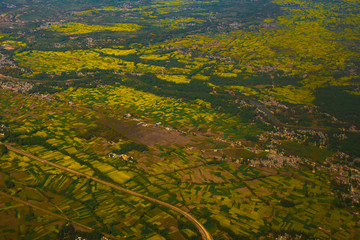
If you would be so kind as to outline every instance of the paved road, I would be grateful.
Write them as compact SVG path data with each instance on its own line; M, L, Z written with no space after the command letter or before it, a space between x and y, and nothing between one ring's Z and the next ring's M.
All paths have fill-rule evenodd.
M90 176L68 168L55 163L50 162L46 160L35 156L16 148L15 148L8 144L4 143L0 143L5 145L8 149L19 154L26 156L32 159L54 167L81 177L85 177L86 178L102 184L125 193L145 199L149 201L165 207L173 210L181 214L194 224L199 231L201 235L203 240L213 240L212 236L200 222L195 218L188 213L177 207L162 201L156 199L133 191L119 186L109 182Z

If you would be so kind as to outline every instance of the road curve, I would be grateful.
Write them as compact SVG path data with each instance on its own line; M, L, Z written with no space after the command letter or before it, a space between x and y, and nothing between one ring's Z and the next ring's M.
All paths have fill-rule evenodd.
M198 220L188 213L177 207L162 201L133 191L116 185L114 184L85 174L68 168L55 163L50 162L46 160L35 156L16 148L15 148L8 144L0 142L0 144L4 144L8 149L19 154L26 156L32 159L54 167L73 174L82 177L89 179L107 186L125 193L145 199L149 201L173 210L179 213L185 217L191 222L192 222L199 231L201 235L203 240L213 240L212 236L206 229Z

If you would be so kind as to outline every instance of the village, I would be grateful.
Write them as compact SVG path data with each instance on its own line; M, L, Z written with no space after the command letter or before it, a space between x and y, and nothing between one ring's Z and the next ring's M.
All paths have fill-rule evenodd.
M0 88L10 90L16 92L27 92L31 90L34 86L34 85L28 82L21 81L7 80L1 81L0 79Z
M317 162L309 158L292 155L287 154L285 151L278 148L282 141L291 141L299 143L305 143L309 141L315 146L325 148L328 141L327 135L320 131L299 129L297 130L275 127L275 131L265 133L259 136L259 141L267 143L265 149L256 147L248 147L244 141L234 141L219 137L213 140L229 145L226 149L216 149L200 150L206 156L211 156L219 161L226 161L238 164L239 166L244 164L256 168L272 168L276 169L287 168L296 169L309 168L315 175L317 171L330 172L332 175L331 179L340 184L345 184L350 191L342 193L342 197L351 199L353 203L360 204L360 172L357 168L341 163L336 163L340 159L346 159L350 157L343 153L336 154L335 158L329 157L323 160L323 162ZM186 132L170 127L164 127L160 121L154 124L148 123L127 113L123 117L130 118L138 122L138 125L145 127L160 127L170 131L177 131L182 134L196 135L196 131L192 130ZM265 157L252 157L248 158L227 156L226 151L236 150L237 149L244 149L258 155L265 152ZM113 153L109 153L109 157L115 158L119 158L127 162L136 163L134 159L126 154L118 155ZM360 159L353 160L356 161L360 162ZM191 151L192 147L187 149ZM344 136L339 135L340 138ZM214 152L211 154L208 152Z

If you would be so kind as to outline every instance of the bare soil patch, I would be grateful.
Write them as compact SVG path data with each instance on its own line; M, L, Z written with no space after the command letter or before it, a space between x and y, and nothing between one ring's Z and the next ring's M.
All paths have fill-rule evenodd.
M182 145L191 144L192 142L190 139L182 135L178 132L174 130L167 130L159 126L154 126L150 125L145 127L139 124L139 122L132 120L120 120L112 118L101 119L101 123L114 129L122 135L131 140L135 142L144 144L149 146L160 145L171 145L175 144Z

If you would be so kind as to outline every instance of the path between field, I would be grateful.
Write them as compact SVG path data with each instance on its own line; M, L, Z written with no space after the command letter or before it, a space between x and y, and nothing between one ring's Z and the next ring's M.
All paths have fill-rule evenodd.
M191 222L192 222L199 231L201 235L203 240L213 240L212 236L200 222L195 218L188 213L175 206L148 196L144 195L122 187L118 186L114 184L82 173L68 168L55 163L50 162L46 160L35 156L16 148L15 148L8 144L0 142L0 144L4 144L9 150L43 163L54 167L71 173L75 175L89 179L107 186L125 193L145 199L149 201L173 210L179 213L185 217Z
M41 207L35 205L23 200L16 197L0 191L0 196L2 196L11 199L15 201L23 204L28 206L45 213L51 216L62 219L66 220L84 229L86 229L90 231L94 231L96 230L92 228L80 223L76 221L71 220L65 216L60 215L52 212ZM120 238L115 238L114 236L104 233L100 233L102 234L106 237L113 239L118 239Z

